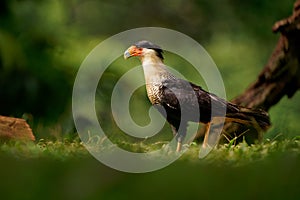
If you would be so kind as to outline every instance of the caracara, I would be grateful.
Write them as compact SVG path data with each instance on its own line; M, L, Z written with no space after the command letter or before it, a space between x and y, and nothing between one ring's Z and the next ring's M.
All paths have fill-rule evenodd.
M186 134L186 129L188 121L206 123L206 131L203 144L205 147L206 139L208 136L211 122L214 118L225 117L225 121L231 121L241 123L248 125L257 125L264 131L270 124L269 116L265 111L258 109L252 109L239 106L226 101L224 99L220 98L215 95L205 91L200 86L174 76L167 68L163 62L163 50L159 46L147 41L140 41L127 49L124 53L124 59L135 56L141 60L144 72L147 94L150 101L165 117L171 126L174 135L177 141L177 147L176 151L180 151L184 139ZM215 109L212 113L212 105L213 105ZM227 113L221 112L222 110Z

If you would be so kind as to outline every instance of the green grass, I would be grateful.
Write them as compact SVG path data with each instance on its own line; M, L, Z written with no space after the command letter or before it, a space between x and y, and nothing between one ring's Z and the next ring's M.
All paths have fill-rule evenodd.
M229 143L220 145L208 154L208 156L203 159L198 158L200 144L193 142L189 147L188 151L184 153L178 161L190 161L198 163L212 163L220 165L242 166L272 158L272 156L279 154L291 154L300 155L300 137L295 137L294 139L276 140L266 140L262 143L249 145L245 142L240 143L235 145L233 140ZM0 149L0 155L9 156L16 159L33 159L48 158L61 161L73 159L78 159L90 156L83 144L78 140L71 141L68 139L61 141L41 140L37 142L23 142L17 141L1 144ZM164 145L164 142L159 142L149 145L142 142L136 143L127 143L123 142L118 145L123 146L127 149L129 149L134 152L149 151L157 149L162 145ZM98 146L102 146L100 142ZM104 147L102 150L106 150Z
M131 174L120 172L105 166L92 157L78 140L49 141L41 140L35 143L31 142L13 142L5 143L0 146L0 156L1 162L0 171L1 181L0 188L3 199L166 199L170 198L175 199L183 198L194 199L272 199L296 199L300 182L300 141L298 137L293 139L277 141L265 140L262 144L247 145L246 143L221 145L213 151L204 159L198 159L199 145L193 143L188 151L181 158L165 168L154 172L139 174ZM145 149L145 144L127 144L134 149L140 145Z
M0 148L1 154L13 157L17 159L31 159L46 158L50 158L54 160L64 160L76 158L79 158L88 154L87 150L83 146L80 142L76 140L72 141L67 140L59 141L47 141L42 139L37 142L29 142L13 141L6 143L2 144Z

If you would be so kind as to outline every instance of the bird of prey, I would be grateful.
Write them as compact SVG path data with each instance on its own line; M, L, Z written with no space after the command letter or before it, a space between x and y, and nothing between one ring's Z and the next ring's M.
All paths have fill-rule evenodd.
M265 111L258 109L252 109L239 106L231 103L221 98L202 89L200 86L177 77L170 72L164 63L163 51L161 47L148 41L139 41L127 49L124 53L124 58L126 59L134 56L139 58L142 63L145 79L147 95L150 101L166 118L166 119L171 126L173 133L177 141L177 146L176 151L181 151L183 141L186 135L186 129L188 121L206 123L206 131L203 144L205 146L207 142L208 135L210 130L213 119L225 117L225 121L230 121L250 125L255 123L264 131L270 124L269 116ZM216 109L212 113L212 104Z

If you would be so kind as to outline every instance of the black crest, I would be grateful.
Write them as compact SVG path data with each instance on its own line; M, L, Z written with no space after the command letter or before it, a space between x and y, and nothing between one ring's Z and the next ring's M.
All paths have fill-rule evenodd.
M163 58L163 51L161 47L148 41L144 40L142 41L140 41L134 44L135 46L139 48L143 48L152 49L156 51L158 58L159 56L162 60Z

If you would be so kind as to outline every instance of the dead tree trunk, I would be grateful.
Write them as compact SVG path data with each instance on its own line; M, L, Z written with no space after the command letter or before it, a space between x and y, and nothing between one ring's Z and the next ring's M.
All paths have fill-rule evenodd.
M259 75L256 81L242 94L231 101L234 103L248 107L260 107L267 111L279 101L283 97L287 95L290 99L300 87L300 0L295 3L293 15L288 18L275 23L272 30L276 33L280 31L281 35L275 49L268 62L261 73Z
M297 0L294 5L293 14L289 18L276 22L273 28L273 32L276 33L280 32L280 37L276 47L273 52L269 60L255 82L250 85L242 94L232 100L233 103L250 108L261 108L267 111L273 106L278 103L280 99L286 95L290 99L300 87L300 0ZM253 140L260 140L262 137L262 133L260 133L256 130L250 127L246 127L242 125L230 123L226 123L224 129L223 139L229 140L240 135L245 136L248 142L253 142ZM199 136L202 132L201 129ZM240 137L241 140L244 137Z
M29 140L34 141L35 139L31 129L27 123L24 119L15 118L11 117L0 116L0 141L17 140Z

